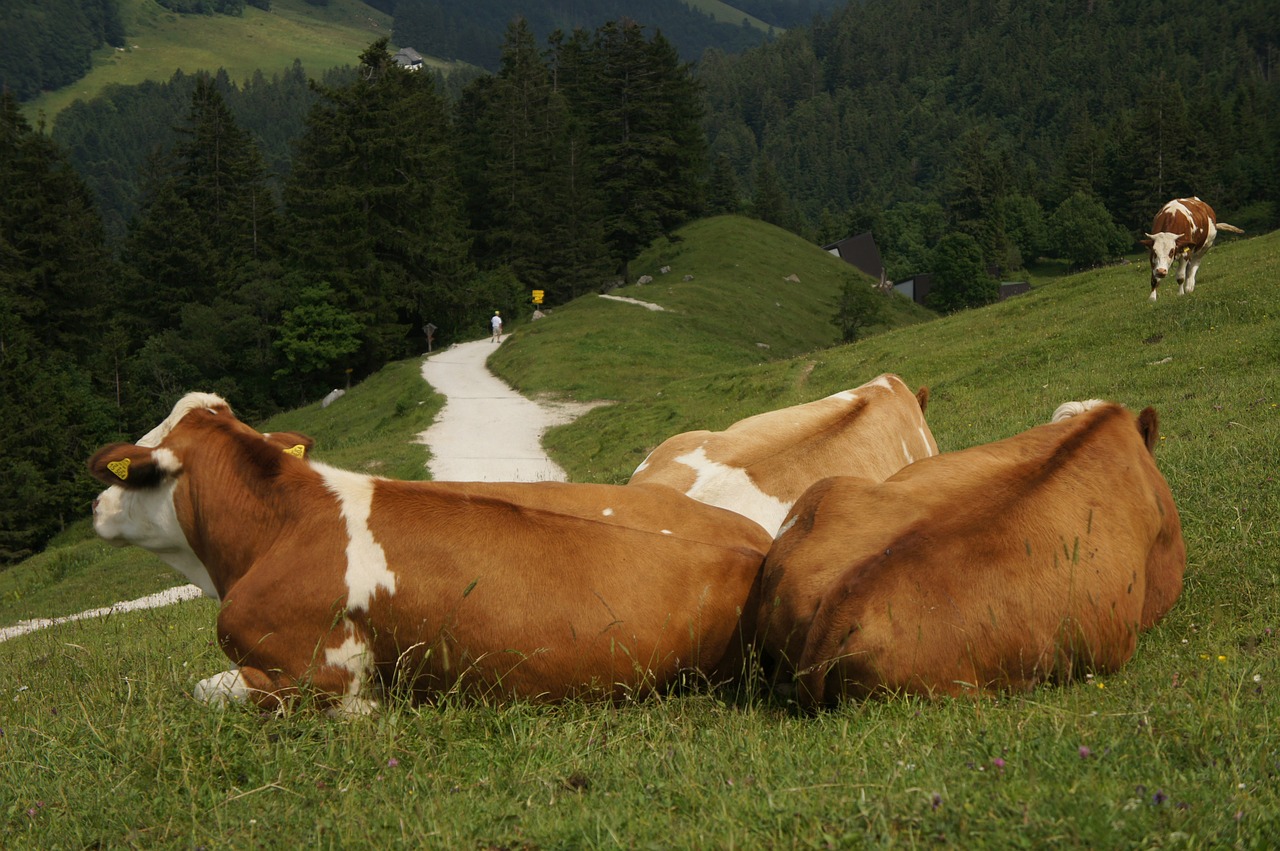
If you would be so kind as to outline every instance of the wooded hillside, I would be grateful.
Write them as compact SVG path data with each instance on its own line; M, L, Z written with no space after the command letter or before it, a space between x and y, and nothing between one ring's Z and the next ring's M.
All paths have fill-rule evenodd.
M927 268L927 251L945 229L966 232L978 242L988 263L1008 269L1063 244L1054 237L1053 214L1074 195L1107 214L1133 236L1148 226L1156 209L1171 197L1196 193L1212 203L1224 219L1253 231L1280 224L1280 17L1266 0L1230 0L1206 5L1185 0L1093 0L1063 3L1014 3L998 0L956 4L909 0L853 2L812 28L790 30L775 43L739 56L714 52L699 64L699 78L707 91L710 148L752 192L776 180L785 190L768 218L823 241L872 227L897 276Z
M59 88L83 76L91 66L91 52L105 44L120 47L125 41L118 0L6 0L0 22L0 89L7 89L22 101L44 90Z

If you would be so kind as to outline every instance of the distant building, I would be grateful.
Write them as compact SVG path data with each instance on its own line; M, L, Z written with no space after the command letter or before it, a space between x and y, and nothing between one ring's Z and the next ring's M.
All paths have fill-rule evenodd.
M924 304L932 285L932 274L918 274L894 285L893 289L918 304Z
M393 59L398 65L412 71L421 70L424 64L424 59L417 51L409 47L399 49L393 56Z
M887 284L881 255L871 232L869 231L823 246L823 250L840 258L876 280L882 288L886 288Z
M924 305L932 286L932 274L919 274L893 285L893 290L911 299L918 304ZM1013 296L1029 292L1031 288L1027 281L1000 282L998 300L1002 301Z

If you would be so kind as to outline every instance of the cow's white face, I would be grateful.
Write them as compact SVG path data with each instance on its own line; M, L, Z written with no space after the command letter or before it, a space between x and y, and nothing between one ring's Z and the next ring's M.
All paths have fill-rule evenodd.
M132 487L112 486L103 491L93 503L93 523L96 534L115 546L135 545L154 553L212 598L220 598L206 568L193 551L179 520L174 500L177 479L171 474L177 471L178 462L168 450L160 449L154 453L160 466L169 468L162 482L150 487Z
M1150 258L1153 277L1159 279L1166 277L1176 258L1179 238L1177 234L1165 232L1156 234L1147 234L1147 238L1152 241L1150 248Z

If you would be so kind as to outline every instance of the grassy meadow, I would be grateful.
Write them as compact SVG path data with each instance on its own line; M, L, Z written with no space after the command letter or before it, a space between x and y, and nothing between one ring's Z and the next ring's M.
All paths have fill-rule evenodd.
M182 15L168 11L153 0L120 0L128 45L122 50L107 45L94 53L91 72L73 84L45 94L24 104L23 111L33 121L43 116L50 125L58 113L77 99L89 100L111 85L136 85L146 81L166 81L179 69L187 74L224 68L235 83L242 83L260 69L266 77L286 71L297 58L312 77L330 68L356 64L358 55L378 38L391 35L391 17L356 0L332 0L325 6L313 6L302 0L273 0L270 13L247 5L243 16L211 15ZM427 58L427 62L444 68L448 64Z
M1167 618L1141 638L1134 659L1117 674L993 700L871 700L806 718L766 694L700 688L632 705L407 705L393 702L376 718L334 722L303 707L280 717L243 709L213 711L190 698L194 682L226 667L214 639L215 603L203 601L64 625L0 643L0 665L10 672L0 702L0 847L17 848L109 846L519 848L839 848L882 847L1270 848L1280 844L1280 562L1280 286L1280 234L1224 241L1207 257L1196 293L1180 299L1167 284L1157 305L1148 304L1146 266L1124 265L1043 282L1030 293L988 308L898 327L846 347L805 340L760 306L813 298L812 333L831 313L805 271L773 267L785 244L735 246L712 219L713 247L694 230L678 246L656 246L647 263L673 266L657 283L616 293L670 307L663 313L590 296L514 333L489 363L526 391L615 400L549 435L554 453L575 480L619 481L668 434L693 427L720 428L748 414L813 399L891 371L933 391L927 417L944 452L1005 437L1044 421L1063 400L1099 397L1160 411L1162 436L1156 455L1180 509L1189 558L1184 594ZM298 428L317 435L323 461L403 475L427 459L411 442L440 404L418 376L416 359L367 381L330 409L297 411L263 428ZM79 526L48 552L0 575L0 624L101 605L95 594L116 574L129 575L137 596L155 589L164 565L136 550L105 550ZM772 281L793 271L802 279L780 299Z

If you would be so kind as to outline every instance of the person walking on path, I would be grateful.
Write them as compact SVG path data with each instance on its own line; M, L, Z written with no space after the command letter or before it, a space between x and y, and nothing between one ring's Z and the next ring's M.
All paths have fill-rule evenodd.
M499 311L495 310L494 315L490 318L492 331L491 338L491 342L496 343L500 343L503 323Z

